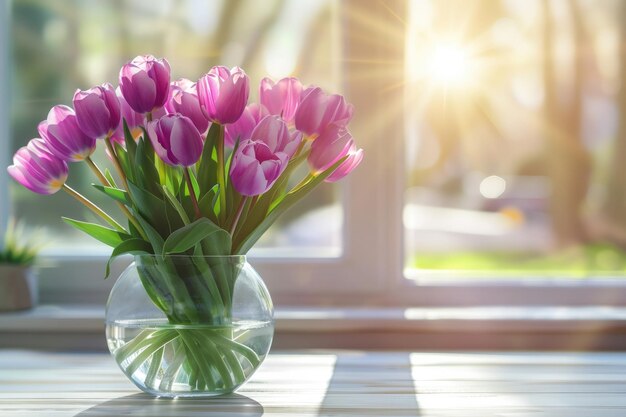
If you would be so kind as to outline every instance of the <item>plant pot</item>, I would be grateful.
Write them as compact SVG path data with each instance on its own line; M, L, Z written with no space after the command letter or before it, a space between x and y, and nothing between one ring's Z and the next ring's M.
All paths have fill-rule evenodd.
M120 368L131 381L142 390L155 396L172 397L205 397L231 393L247 381L258 368L270 350L274 329L272 300L261 278L247 262L245 256L169 256L147 255L135 257L135 261L121 275L111 291L106 310L106 331L108 347Z
M0 265L0 311L9 311L29 309L37 305L38 297L38 284L36 271L33 267L18 265Z

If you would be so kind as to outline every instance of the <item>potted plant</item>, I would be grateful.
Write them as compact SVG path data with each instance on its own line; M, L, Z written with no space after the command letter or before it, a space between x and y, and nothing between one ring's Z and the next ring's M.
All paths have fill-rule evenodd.
M246 254L279 216L324 182L336 182L350 173L364 157L347 129L354 108L340 95L325 93L319 86L304 87L297 78L263 79L259 87L259 102L249 104L249 78L241 68L214 67L196 82L184 79L171 82L169 62L150 56L138 56L120 69L118 89L108 83L74 93L73 106L55 105L38 127L40 136L16 152L8 172L15 180L35 193L50 194L62 190L85 206L103 221L99 224L64 218L67 223L112 247L111 259L124 254L134 255L135 261L118 279L111 292L106 309L107 341L111 352L123 372L141 389L156 396L211 396L233 392L255 372L269 351L274 331L273 308L269 293L261 278L246 260ZM94 186L103 198L115 200L126 222L120 222L67 184L69 163L85 162L94 173ZM90 157L99 143L106 149L111 169L101 170ZM305 163L309 169L296 169Z
M40 247L40 241L35 234L28 234L23 223L11 220L8 225L4 238L0 243L0 311L7 311L27 309L34 307L37 303L38 295L37 275L34 266Z

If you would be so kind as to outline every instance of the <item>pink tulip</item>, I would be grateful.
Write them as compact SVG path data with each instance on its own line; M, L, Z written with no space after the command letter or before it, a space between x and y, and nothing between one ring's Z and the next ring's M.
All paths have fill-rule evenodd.
M303 135L298 133L291 135L285 121L278 116L270 115L262 119L254 129L251 135L251 140L265 143L273 153L285 153L290 159L299 147Z
M125 141L123 126L123 120L125 120L133 136L138 136L141 132L140 126L144 125L144 116L140 113L134 111L123 96L119 87L116 90L116 95L118 98L120 103L121 115L120 121L115 131L114 131L111 139L119 144L124 145Z
M318 173L326 170L342 158L347 155L354 143L353 136L344 128L336 125L332 125L322 133L311 145L311 149L307 159L310 167L313 172Z
M357 149L355 145L353 144L348 153L348 158L329 176L325 180L325 182L332 183L337 181L341 179L347 175L355 169L361 162L363 158L364 154L363 149Z
M362 149L357 149L351 134L344 128L336 125L332 125L327 129L312 143L310 153L308 157L308 162L313 172L317 174L326 170L343 158L347 156L349 157L324 181L329 182L333 182L337 181L345 176L360 164L363 157L363 153Z
M76 114L78 124L82 131L93 138L100 138L111 133L116 129L120 122L120 104L112 84L106 83L84 91L76 90L73 99L73 104Z
M225 144L229 147L233 148L238 138L241 142L247 139L250 139L252 132L256 126L268 113L267 109L262 105L256 103L252 103L245 108L240 118L235 122L225 126Z
M203 140L190 118L178 114L173 115L166 115L159 119L148 123L146 128L152 144L158 156L165 162L170 165L187 167L196 163L199 159L201 155L203 147Z
M222 66L214 67L198 81L197 88L198 96L202 110L209 120L221 124L226 124L233 123L239 119L245 108L248 100L249 92L249 79L245 72L239 67L234 67L230 70Z
M296 78L291 77L289 78L283 78L275 84L270 78L265 78L261 81L259 95L260 101L268 110L270 114L279 115L288 123L292 123L298 106L303 88L301 82Z
M179 113L191 119L194 124L200 133L203 134L207 131L209 124L207 117L203 113L197 96L196 84L189 80L183 78L172 83L170 87L170 99L166 102L165 107L168 114L172 114Z
M13 165L9 166L7 170L10 176L26 188L36 193L43 194L54 194L65 184L68 174L68 167L66 162L47 151L46 145L42 139L37 138L29 141L28 145L19 149L15 154L13 158Z
M47 147L51 153L67 162L76 162L84 160L94 152L96 145L96 139L85 134L80 128L74 110L67 106L63 105L56 105L49 111L47 119L41 122L38 127L39 133L45 142Z
M295 125L297 129L306 134L314 137L321 134L327 127L333 124L340 126L346 126L352 117L353 110L353 106L345 101L344 97L336 94L330 95L325 94L320 87L310 87L303 92L301 100L295 114Z
M122 94L132 109L139 113L148 113L163 106L168 98L170 79L170 66L166 59L158 59L151 55L145 55L143 56L138 56L121 68L119 75L119 82Z
M266 143L247 140L240 144L232 160L230 172L230 176L233 186L241 195L248 196L254 196L262 194L269 190L282 173L286 167L288 162L288 156L283 152L273 153Z

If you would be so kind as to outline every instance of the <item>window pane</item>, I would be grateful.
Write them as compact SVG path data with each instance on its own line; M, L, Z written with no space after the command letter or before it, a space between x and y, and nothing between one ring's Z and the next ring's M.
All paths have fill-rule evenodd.
M626 270L626 128L626 89L620 87L626 64L626 2L600 1L576 1L410 0L406 56L407 186L404 213L406 266L409 276L534 277L620 277Z
M329 90L338 90L336 1L332 0L309 2L293 1L214 1L192 0L179 1L115 0L107 1L83 0L14 0L12 8L13 87L12 144L15 150L37 135L37 126L54 104L70 104L75 88L85 89L104 82L116 83L118 71L122 64L137 55L149 53L167 58L172 66L173 79L184 77L196 80L213 65L242 66L252 79L251 100L257 100L257 84L266 74L276 79L291 75L299 77L306 84L313 83ZM338 255L341 247L342 211L338 188L325 185L280 219L279 224L268 232L258 248L272 248L271 255ZM62 193L49 197L37 196L12 183L13 212L33 224L46 226L55 240L55 248L71 246L73 253L108 250L62 223L59 217L96 220ZM102 201L95 190L89 190L89 184L94 181L84 164L72 164L68 183L95 200ZM94 158L100 166L109 166L103 151ZM103 209L115 213L116 209L105 201Z

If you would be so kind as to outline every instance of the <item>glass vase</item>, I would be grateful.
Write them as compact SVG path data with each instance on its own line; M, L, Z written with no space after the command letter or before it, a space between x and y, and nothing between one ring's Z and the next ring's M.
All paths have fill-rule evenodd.
M121 369L130 380L142 390L155 396L170 397L205 397L231 393L247 381L258 368L270 349L274 331L273 306L269 293L261 278L246 260L245 256L179 256L140 255L120 276L111 291L106 308L106 333L109 350Z

